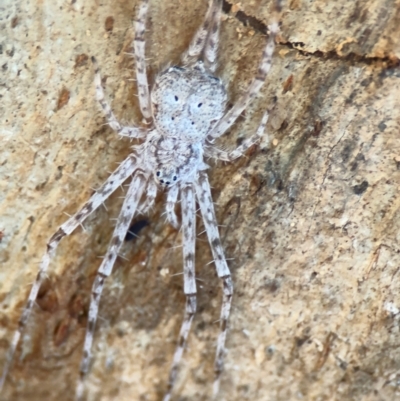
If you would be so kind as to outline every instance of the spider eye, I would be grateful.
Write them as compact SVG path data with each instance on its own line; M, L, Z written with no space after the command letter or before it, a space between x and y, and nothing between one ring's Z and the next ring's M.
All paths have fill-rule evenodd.
M199 109L201 107L203 103L199 103L198 106Z
M170 182L168 181L164 184L169 185L170 185Z
M178 101L178 96L175 95L175 101Z
M161 182L163 185L164 181L165 180L160 180L160 184Z
M173 176L173 181L176 181L177 180L177 176L175 176L177 175Z
M161 172L159 171L158 172L157 170L156 175L158 178L161 174Z

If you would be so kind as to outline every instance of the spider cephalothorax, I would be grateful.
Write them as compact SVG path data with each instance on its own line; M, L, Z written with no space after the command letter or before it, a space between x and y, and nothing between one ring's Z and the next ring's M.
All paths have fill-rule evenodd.
M198 62L194 67L188 68L172 67L158 76L151 93L151 101L155 128L162 136L179 138L188 143L195 143L202 142L215 124L223 116L227 97L225 88L221 80L207 72L202 62Z
M93 338L104 281L110 274L133 217L139 211L145 213L151 209L160 186L166 189L166 212L168 221L177 227L178 221L175 212L175 205L180 199L182 214L183 267L184 291L186 298L186 309L170 371L164 401L170 400L177 372L196 309L195 250L196 228L196 199L199 206L213 256L217 274L222 283L223 295L215 363L214 396L218 391L220 375L223 368L224 347L233 291L231 276L224 254L218 231L204 157L230 161L239 157L262 136L268 119L268 112L264 114L257 132L235 149L228 151L219 149L212 144L231 127L260 89L270 68L274 45L274 38L278 30L277 22L270 25L270 35L255 77L244 94L237 100L229 111L225 112L227 98L226 89L221 80L213 75L216 68L220 19L222 0L211 0L205 19L182 58L182 67L175 66L169 68L157 76L151 91L147 80L144 47L145 24L149 0L142 0L135 25L135 38L134 42L139 101L143 117L153 124L145 128L120 125L104 96L99 70L94 57L96 95L110 126L121 136L143 140L77 213L68 219L49 240L36 278L10 347L7 361L0 383L0 389L5 380L22 332L25 326L48 268L51 257L63 237L70 234L122 184L131 177L129 188L114 230L110 245L94 280L88 316L88 323L76 395L77 400L83 399L84 378L89 369Z

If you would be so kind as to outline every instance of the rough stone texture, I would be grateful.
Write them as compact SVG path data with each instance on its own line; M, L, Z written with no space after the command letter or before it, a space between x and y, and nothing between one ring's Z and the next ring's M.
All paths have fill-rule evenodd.
M293 0L284 5L281 31L271 74L259 97L223 142L230 146L255 130L265 107L272 107L269 138L234 164L214 166L210 173L223 242L229 259L236 288L227 345L226 367L219 400L400 400L399 310L400 306L400 205L398 184L400 179L400 69L400 2L391 0L339 1L334 2ZM57 227L86 200L129 151L129 142L119 139L106 125L94 97L93 72L87 57L96 56L105 79L106 93L121 120L140 121L132 70L131 45L135 1L40 1L3 0L0 6L1 83L0 224L0 358L4 357L47 240ZM103 296L95 341L93 367L87 381L88 400L161 400L183 312L181 261L179 233L163 223L161 196L146 228L140 232L140 239L126 243ZM79 367L91 284L110 236L121 202L122 192L115 195L84 224L86 233L79 229L59 246L0 400L72 400ZM196 316L175 394L175 400L209 400L221 293L204 233L198 243L199 312ZM222 29L220 74L229 84L232 101L244 90L255 71L265 40L262 33L269 20L270 1L244 0L239 4L226 4ZM147 36L147 51L152 74L179 57L208 7L205 0L151 1Z

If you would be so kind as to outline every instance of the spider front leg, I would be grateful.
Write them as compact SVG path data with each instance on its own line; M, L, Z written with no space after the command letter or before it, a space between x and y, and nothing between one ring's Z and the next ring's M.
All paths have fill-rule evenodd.
M218 149L218 148L208 145L205 146L205 157L211 157L216 158L223 161L232 161L242 156L251 146L255 144L261 139L263 135L268 121L269 115L268 110L263 116L260 124L255 134L250 137L246 139L235 149L230 151Z
M130 185L114 230L110 245L98 271L92 287L91 297L88 316L88 321L83 350L83 355L80 368L80 376L76 390L76 400L81 401L83 397L84 385L84 379L89 369L89 365L91 357L91 350L101 295L103 290L105 279L111 274L118 252L122 245L132 219L137 209L137 207L145 188L147 179L139 173L138 175L134 176Z
M150 102L150 98L147 75L146 69L145 50L145 37L144 39L147 13L149 0L142 0L139 9L137 17L134 26L135 32L134 45L136 65L136 72L138 91L139 103L142 114L147 121L152 117Z
M195 196L192 184L186 184L181 189L182 215L183 257L184 273L184 291L186 298L185 313L183 322L180 331L178 344L174 354L173 360L169 374L168 389L162 401L169 401L176 380L179 363L180 363L195 312L197 307L195 273L195 250L196 228Z
M223 363L225 348L225 343L227 331L227 324L230 312L233 293L233 286L230 271L226 261L218 230L218 226L215 214L208 177L205 171L200 171L198 178L195 183L195 187L196 193L208 238L211 248L218 277L222 280L223 293L223 297L220 318L220 333L218 337L214 369L215 371L215 377L213 389L213 397L217 395L219 389L220 377L223 370Z
M7 356L2 376L0 380L0 391L2 388L9 370L22 333L26 325L34 304L37 298L37 295L42 283L46 276L50 260L62 238L70 234L94 211L135 171L136 167L136 160L130 155L117 169L88 201L84 205L79 211L65 222L51 237L47 244L47 249L41 261L38 273L33 284L26 304L18 323L18 328L14 334Z
M204 63L206 68L211 72L215 72L217 65L217 57L219 41L219 35L221 18L222 6L222 0L214 0L213 3L211 19L211 25L209 29L209 33L207 39L204 49Z
M212 141L225 133L234 123L253 98L257 95L265 81L267 75L271 67L273 54L275 47L275 38L279 30L278 23L274 23L269 26L270 35L263 53L261 62L258 68L256 76L250 84L245 94L240 97L233 106L221 119L212 130L208 136L209 141Z
M94 79L96 94L96 98L100 104L107 119L108 123L112 129L122 136L128 137L132 139L142 138L146 135L147 131L143 129L136 127L123 126L119 123L111 109L109 103L105 100L105 96L101 81L101 77L99 68L96 60L93 56L91 59L94 67L95 73L95 79Z
M192 63L198 61L203 51L204 51L205 60L205 64L208 69L213 72L216 66L216 55L218 48L219 29L220 23L220 18L222 7L222 0L210 0L208 10L203 23L198 29L191 41L188 48L182 57L183 64L187 65Z

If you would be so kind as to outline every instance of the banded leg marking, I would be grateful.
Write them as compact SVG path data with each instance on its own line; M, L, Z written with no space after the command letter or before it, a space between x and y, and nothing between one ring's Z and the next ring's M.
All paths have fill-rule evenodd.
M251 146L255 144L261 139L263 135L268 121L269 115L268 110L263 116L260 124L255 134L250 137L246 139L235 149L228 151L219 149L215 147L208 145L205 146L205 156L210 157L216 158L223 161L233 161L238 158L242 156Z
M212 9L211 21L211 25L204 49L204 61L206 68L212 72L215 72L217 65L217 57L219 41L219 36L221 16L222 6L222 0L215 0Z
M271 67L273 54L275 47L275 37L279 30L278 23L274 23L269 26L270 34L267 44L263 52L262 59L258 68L257 75L250 84L245 94L240 97L234 105L221 119L212 130L208 136L208 138L211 142L225 133L234 123L253 98L257 95L265 81L267 75Z
M127 137L132 139L136 139L145 137L147 131L143 129L136 127L122 126L116 118L112 110L110 105L105 98L105 96L101 81L100 69L96 60L93 56L92 61L94 67L95 73L94 84L95 82L95 90L96 98L100 104L108 122L111 128L118 133L118 135Z
M179 192L179 187L180 186L176 185L169 189L167 196L166 207L167 220L174 228L178 228L178 222L177 217L175 211L175 206L178 198Z
M219 2L221 0L209 0L209 7L203 22L196 32L190 43L188 48L182 56L181 60L184 65L189 65L199 60L200 56L204 49L212 20L213 11L215 2Z
M76 390L76 400L79 401L83 400L84 384L84 379L89 369L89 365L91 357L91 350L100 301L104 285L105 279L111 274L118 252L122 245L127 232L129 229L130 223L137 209L138 204L144 191L146 184L146 179L140 174L134 176L130 185L114 230L110 245L104 258L99 268L93 284L89 309L87 329L84 342L83 353L80 369L80 376Z
M156 183L153 178L152 180L151 177L147 185L146 198L146 199L142 207L140 207L140 212L145 214L149 212L154 206L155 199L157 195L158 188Z
M191 327L192 321L196 311L197 306L195 274L195 251L196 229L195 198L194 192L192 184L188 184L181 188L183 243L184 287L184 292L186 296L185 315L180 331L178 344L175 351L172 364L170 369L168 385L167 391L162 401L169 401L177 377L178 369Z
M134 42L134 46L136 65L136 72L138 92L139 102L141 111L145 119L148 120L152 117L150 103L150 96L146 69L145 50L145 35L146 21L149 3L149 0L142 0L139 7L139 11L134 26L135 33Z
M213 388L213 397L217 395L219 389L220 377L223 370L223 364L225 349L225 343L228 325L228 320L230 312L233 293L233 286L229 268L226 261L218 230L218 226L215 214L208 177L205 171L200 171L199 176L195 183L196 193L204 223L214 260L218 277L222 280L223 294L222 304L220 318L220 332L217 341L217 347L215 361L215 378Z

